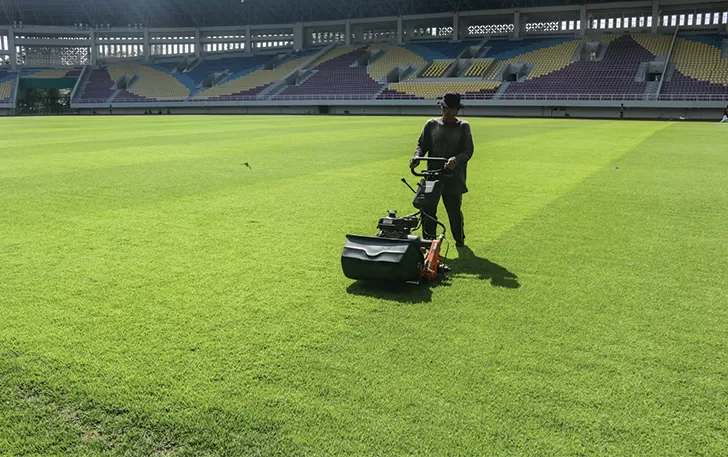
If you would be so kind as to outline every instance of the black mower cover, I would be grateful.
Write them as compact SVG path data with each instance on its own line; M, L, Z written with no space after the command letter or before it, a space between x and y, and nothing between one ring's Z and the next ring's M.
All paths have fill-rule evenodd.
M419 281L421 269L425 257L421 251L421 239L397 239L351 235L347 235L347 241L344 247L341 260L344 274L350 279L359 280L405 281Z

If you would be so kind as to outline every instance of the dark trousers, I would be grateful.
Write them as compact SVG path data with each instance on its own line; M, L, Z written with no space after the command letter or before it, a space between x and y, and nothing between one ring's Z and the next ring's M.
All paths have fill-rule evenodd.
M457 242L464 242L465 237L464 232L464 223L463 214L461 210L462 202L462 193L443 193L442 198L449 220L452 238ZM434 239L437 231L437 223L423 214L422 219L423 237L427 239ZM431 216L436 218L437 214L437 206L428 208L424 208L423 211Z

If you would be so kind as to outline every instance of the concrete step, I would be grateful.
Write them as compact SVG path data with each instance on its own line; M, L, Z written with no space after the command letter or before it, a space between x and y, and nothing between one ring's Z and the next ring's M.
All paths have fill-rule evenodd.
M106 103L111 104L112 102L121 91L120 89L117 89L112 95L106 102Z
M380 89L373 97L373 99L375 99L380 95L388 88L388 84L382 84Z
M512 83L510 82L503 82L501 85L495 93L493 97L494 100L500 99L502 94L505 93L505 92Z
M610 44L610 42L605 42L601 47L600 45L596 58L597 61L602 61Z
M634 81L637 82L645 82L646 78L647 71L649 66L649 62L641 62L638 67L637 73L636 73Z
M584 47L586 43L581 43L577 48L573 54L570 61L573 63L581 60L581 52Z
M311 70L311 71L296 83L296 85L300 85L304 83L313 76L319 72L319 70Z
M647 100L654 99L657 94L657 91L659 87L659 82L657 81L650 81L646 83L646 84L644 92L645 98Z
M663 76L664 81L671 81L674 74L676 70L676 64L672 62L668 64L667 69L664 75Z
M278 95L285 90L289 86L285 84L280 84L272 88L272 90L265 90L259 93L259 96L267 99L271 99L276 96Z

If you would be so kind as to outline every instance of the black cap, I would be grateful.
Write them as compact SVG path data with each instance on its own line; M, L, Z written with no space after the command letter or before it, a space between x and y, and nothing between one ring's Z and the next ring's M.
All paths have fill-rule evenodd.
M453 92L447 92L438 103L438 105L443 106L450 109L459 109L465 107L461 103L461 98L460 94Z

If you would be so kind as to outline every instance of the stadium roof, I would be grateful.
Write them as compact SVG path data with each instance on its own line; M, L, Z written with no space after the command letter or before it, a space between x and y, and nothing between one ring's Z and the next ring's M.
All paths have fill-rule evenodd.
M291 23L301 21L316 21L354 18L434 13L440 12L522 7L569 5L589 3L603 3L601 0L480 0L0 0L0 24L11 24L15 21L36 25L72 26L77 23L87 24L91 26L106 24L123 27L129 24L141 24L151 27L193 27Z

